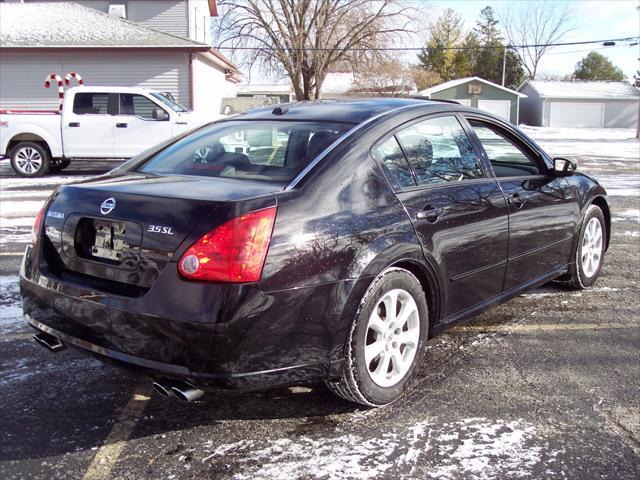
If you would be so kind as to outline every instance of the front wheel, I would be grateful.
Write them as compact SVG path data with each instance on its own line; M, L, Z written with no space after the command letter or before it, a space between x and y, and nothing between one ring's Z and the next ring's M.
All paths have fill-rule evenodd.
M584 289L592 285L596 280L599 275L603 265L607 237L606 224L602 211L597 205L590 205L587 210L584 217L576 250L576 255L575 262L570 269L568 283L573 287L577 289Z
M346 364L341 378L337 381L327 382L328 387L336 394L350 401L373 407L391 403L400 397L417 371L423 356L425 342L428 337L428 310L425 295L420 283L414 275L406 270L398 268L389 268L379 275L372 283L363 297L354 320L346 348Z
M49 170L50 161L49 154L45 148L38 143L30 142L20 142L12 149L11 156L11 165L14 171L19 175L25 177L37 177L46 174Z

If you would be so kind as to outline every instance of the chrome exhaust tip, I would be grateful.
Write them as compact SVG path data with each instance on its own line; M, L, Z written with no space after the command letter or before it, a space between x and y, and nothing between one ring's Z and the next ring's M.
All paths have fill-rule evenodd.
M173 386L171 389L173 395L178 398L184 401L188 402L192 402L202 397L205 393L203 390L195 388L185 383L178 386Z
M62 350L66 348L64 344L56 337L47 333L42 332L33 336L34 340L46 348L50 351L55 353Z
M156 392L165 397L168 397L172 396L171 387L155 381L152 384L152 385Z

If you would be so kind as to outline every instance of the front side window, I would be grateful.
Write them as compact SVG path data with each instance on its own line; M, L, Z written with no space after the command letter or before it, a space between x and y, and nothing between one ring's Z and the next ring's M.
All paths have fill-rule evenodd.
M174 174L213 177L239 178L283 182L289 182L306 166L346 132L353 125L318 122L293 122L283 121L269 122L233 121L214 124L199 130L183 138L152 157L139 168L140 172L162 175Z
M76 93L74 98L73 109L73 113L78 115L95 114L108 114L109 93Z
M529 175L540 175L540 167L527 154L504 134L495 129L478 121L470 120L470 124L483 147L491 163L497 177L505 177Z
M397 133L397 137L409 161L413 167L419 185L455 182L470 179L482 178L483 174L481 166L473 150L470 142L459 121L454 116L444 116L430 119L417 123Z
M120 115L131 115L139 117L145 120L154 120L155 118L153 113L155 108L159 108L155 103L143 95L133 94L119 94L120 101L119 112Z

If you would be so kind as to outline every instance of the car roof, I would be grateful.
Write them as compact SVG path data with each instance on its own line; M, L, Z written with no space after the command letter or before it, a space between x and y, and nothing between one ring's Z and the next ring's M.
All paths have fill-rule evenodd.
M336 122L358 124L370 119L395 110L421 106L426 107L431 105L435 108L444 106L444 102L414 98L363 98L361 99L344 99L308 101L288 103L255 108L232 118L239 120L296 120ZM460 106L452 102L449 106L452 110Z
M111 86L102 86L86 85L84 86L75 86L66 90L66 92L79 92L83 91L101 93L139 93L143 92L150 93L159 93L155 90L143 87L133 87Z

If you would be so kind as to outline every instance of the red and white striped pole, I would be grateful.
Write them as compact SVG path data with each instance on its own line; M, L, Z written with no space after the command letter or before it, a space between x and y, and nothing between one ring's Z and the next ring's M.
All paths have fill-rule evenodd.
M46 77L44 86L46 88L50 88L51 84L50 80L55 80L58 84L58 91L59 107L59 111L62 111L63 106L64 92L64 84L63 80L57 73L52 73Z
M69 72L65 77L65 83L68 87L70 84L71 78L73 78L77 81L79 86L83 86L84 82L81 76L76 72Z

